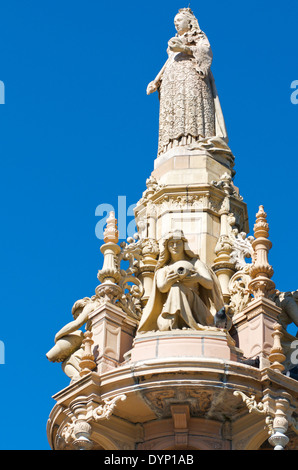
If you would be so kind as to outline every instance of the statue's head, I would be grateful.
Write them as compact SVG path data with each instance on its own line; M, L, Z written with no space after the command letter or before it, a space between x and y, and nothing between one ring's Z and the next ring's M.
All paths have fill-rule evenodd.
M157 264L156 269L159 269L164 266L168 264L171 260L173 254L184 253L185 259L189 259L198 258L198 255L195 255L190 249L188 244L188 240L186 239L182 230L174 230L176 231L171 231L166 234L163 238L161 242L161 246L159 259Z
M85 298L77 300L74 304L72 308L72 314L75 320L78 317L88 303L90 303L91 299L89 297L85 297Z
M167 241L167 247L171 257L174 255L180 255L184 253L184 240L175 237Z
M189 31L193 31L192 32L200 30L198 22L191 9L189 8L184 8L179 10L178 14L175 16L174 20L174 24L176 28L178 35L181 35Z

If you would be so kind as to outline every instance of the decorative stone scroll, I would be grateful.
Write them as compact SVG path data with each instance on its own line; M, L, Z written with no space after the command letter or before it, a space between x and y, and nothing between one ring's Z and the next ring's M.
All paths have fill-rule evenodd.
M235 186L234 186L232 177L229 173L225 172L221 177L219 181L210 181L213 186L222 190L229 196L231 196L241 201L243 200L243 197L239 195L239 193Z
M126 395L122 394L115 397L111 399L105 399L102 405L100 405L92 411L92 416L95 422L106 419L109 419L117 405L118 401L122 401L126 400Z
M268 412L268 408L266 404L261 401L262 402L257 402L255 398L256 398L255 395L250 396L252 397L247 396L244 392L239 391L235 391L234 390L233 395L241 397L243 401L246 405L250 413L254 412L262 414L266 414Z
M251 293L248 287L249 283L251 282L251 278L249 274L249 266L246 267L248 268L237 271L231 278L229 282L229 291L230 301L229 305L230 311L234 314L238 314L243 311L248 304L251 300Z

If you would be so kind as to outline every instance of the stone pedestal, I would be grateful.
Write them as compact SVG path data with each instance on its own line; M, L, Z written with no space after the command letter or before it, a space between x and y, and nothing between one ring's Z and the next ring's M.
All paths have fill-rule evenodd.
M229 166L215 159L207 151L197 150L192 151L185 148L176 148L157 158L155 162L155 168L150 177L155 183L149 185L135 208L136 222L141 238L150 237L159 241L168 231L183 230L184 234L188 240L190 249L200 256L203 261L211 266L215 257L215 247L221 232L221 209L228 192L231 196L230 211L235 215L235 225L240 232L248 232L247 213L246 205L239 196L238 189L231 183L228 189L219 183L224 175L231 178L232 172ZM139 227L144 227L143 232Z
M123 355L131 349L136 327L136 323L133 319L127 318L127 315L118 307L108 302L106 302L91 313L89 319L91 323L91 329L93 333L94 348L93 352L97 368L97 372L100 374L116 367L124 360Z
M226 171L233 175L234 158L232 154L226 155L222 153L216 153L212 154L206 150L202 149L192 149L185 147L175 147L155 159L154 166L154 170L152 174L159 182L167 184L177 184L209 183L213 180L218 180Z
M254 358L259 357L261 369L270 366L269 356L273 343L272 333L274 332L274 325L277 321L278 316L281 312L281 309L274 303L265 297L251 301L248 305L242 312L234 316L233 321L234 326L231 334L237 345L243 353L246 358Z
M211 358L218 358L235 361L238 361L238 351L232 338L225 331L214 328L214 330L210 329L205 331L183 330L176 330L164 332L159 331L146 333L140 335L135 338L132 350L130 352L130 362L136 362L151 359L162 359L166 360L173 357L196 358L200 357Z

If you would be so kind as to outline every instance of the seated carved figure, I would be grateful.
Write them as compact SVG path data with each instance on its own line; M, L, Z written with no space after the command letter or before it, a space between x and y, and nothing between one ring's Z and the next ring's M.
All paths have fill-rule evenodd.
M158 263L156 267L153 283L152 291L139 324L138 333L158 330L163 331L186 328L197 330L209 328L215 326L214 318L216 313L223 309L224 305L222 294L216 275L192 252L187 247L187 241L181 231L168 233L164 240Z
M79 365L83 351L82 347L83 335L83 331L79 329L88 321L88 316L96 307L98 305L94 296L93 298L86 297L75 302L72 308L72 313L74 320L65 325L55 336L55 344L51 350L46 355L49 361L54 362L62 362L62 368L66 375L72 379L79 377L79 373L80 369Z

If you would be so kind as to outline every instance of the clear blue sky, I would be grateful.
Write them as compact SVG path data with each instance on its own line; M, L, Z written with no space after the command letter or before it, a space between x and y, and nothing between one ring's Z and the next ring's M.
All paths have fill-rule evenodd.
M126 196L128 206L137 202L145 188L145 182L152 170L157 148L158 116L158 94L147 97L146 84L153 79L165 61L168 39L174 35L173 19L178 9L189 5L180 0L111 2L65 0L37 1L9 0L0 2L0 79L5 83L5 105L0 105L1 209L1 286L2 290L0 339L5 345L5 364L0 366L0 449L49 449L46 434L46 422L54 403L51 396L69 384L59 364L49 363L44 354L53 346L54 335L63 325L72 320L71 308L76 299L93 295L97 283L97 272L101 267L100 240L95 236L96 206L105 203L113 205L117 213L117 196ZM297 140L298 106L291 103L291 83L298 79L297 23L298 1L254 0L243 2L237 0L205 2L193 0L190 5L211 42L214 56L213 70L236 162L235 183L248 206L251 232L259 205L264 204L270 226L270 238L273 244L269 259L275 270L273 279L280 290L298 289L297 268Z

